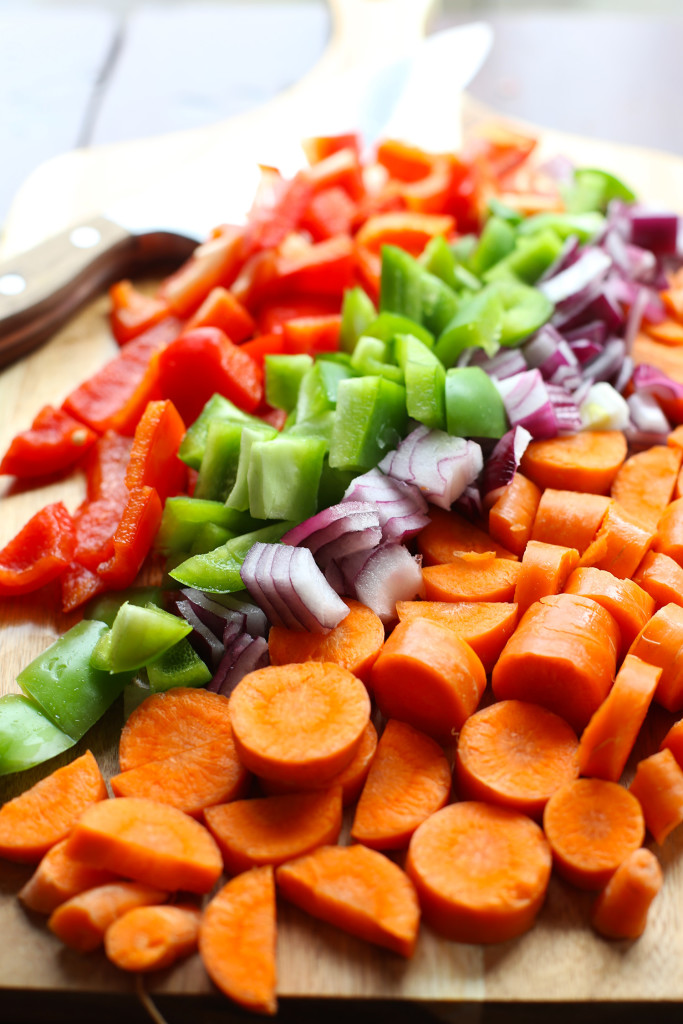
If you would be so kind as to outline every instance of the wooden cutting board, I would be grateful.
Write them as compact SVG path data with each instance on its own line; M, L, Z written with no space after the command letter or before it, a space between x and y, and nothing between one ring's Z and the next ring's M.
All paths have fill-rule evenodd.
M683 899L683 837L673 836L659 853L666 885L644 937L636 944L606 943L594 936L586 922L591 899L554 879L537 926L520 940L487 948L444 942L424 927L414 960L407 962L311 920L283 903L279 927L279 991L281 996L383 998L455 1003L683 1000L683 922L678 909ZM208 161L229 151L231 133L244 131L244 117L225 125L96 150L70 153L36 171L17 196L6 226L3 254L20 251L83 216L90 215L115 196L154 178L166 161L205 154ZM99 953L84 958L61 947L40 919L24 914L14 896L30 870L5 864L0 875L0 989L33 992L133 992L133 980L113 969ZM107 298L101 295L44 347L0 375L0 450L5 450L14 432L27 426L41 405L61 402L76 380L86 378L116 351L107 327ZM286 117L288 107L327 76L373 53L378 37L400 54L424 28L429 2L421 0L348 0L334 4L338 30L323 62L295 92L248 116L252 131L265 131L271 117ZM543 131L542 148L549 155L563 152L580 164L605 167L621 174L649 202L683 211L683 160L665 154ZM22 667L79 617L59 614L57 593L0 602L1 691L16 691L15 676ZM83 480L76 475L31 492L0 484L0 546L39 508L60 498L73 510L83 495ZM146 982L151 993L182 995L213 992L196 956L175 969ZM106 771L114 771L122 711L116 707L86 738ZM0 777L0 801L47 773L39 768L16 779ZM470 100L464 100L464 117L469 124L488 114ZM650 726L655 741L668 724L664 715Z

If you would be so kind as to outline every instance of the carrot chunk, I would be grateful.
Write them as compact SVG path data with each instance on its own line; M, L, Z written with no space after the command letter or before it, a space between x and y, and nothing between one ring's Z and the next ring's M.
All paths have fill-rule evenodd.
M653 598L657 605L673 603L683 606L683 569L671 558L667 555L651 550L645 555L633 577L633 581Z
M455 762L456 784L461 798L492 803L518 811L534 818L540 818L547 801L556 789L577 777L579 772L577 756L578 740L575 732L563 719L539 705L515 700L496 702L477 712L466 721L459 735Z
M654 700L668 710L674 712L683 709L683 608L676 604L671 603L660 608L644 626L632 644L630 652L649 664L661 668L662 672L655 694Z
M389 949L405 957L412 956L416 944L420 913L417 896L413 884L403 870L381 853L360 844L346 847L324 846L305 856L276 868L277 887L284 897L310 914L367 941Z
M96 804L87 809L76 823L68 840L67 853L90 864L98 865L144 884L156 884L170 891L183 890L200 893L209 892L221 874L222 862L219 849L207 829L192 818L173 807L143 798L118 798Z
M396 605L397 617L402 621L419 617L428 619L450 629L462 640L468 644L481 660L486 672L490 672L517 624L518 614L517 605L513 603L483 602L456 602L400 601Z
M528 817L509 809L474 801L464 801L443 808L428 819L414 833L408 850L406 870L416 886L425 921L441 935L451 940L472 943L495 943L518 936L531 927L544 900L552 866L550 849L539 826Z
M608 939L637 939L644 932L650 906L663 884L662 870L656 857L649 849L641 848L627 856L599 895L591 911L591 923L597 932Z
M452 562L455 557L464 552L495 553L496 557L516 560L516 555L495 542L484 529L474 525L463 517L454 512L429 506L430 523L418 534L417 545L425 565L435 565Z
M641 804L647 828L660 846L672 831L683 822L683 771L669 748L665 748L640 761L637 766L635 776L629 788L631 793Z
M272 1015L277 1011L276 988L276 912L273 867L265 866L251 869L228 881L213 898L206 908L200 925L199 938L199 952L206 970L214 984L233 1001L250 1010Z
M488 525L491 537L497 542L502 544L520 558L530 538L541 497L541 491L535 484L520 473L515 473L513 479L490 509Z
M449 629L426 619L417 618L401 622L395 627L373 667L371 679L373 692L379 708L386 717L408 722L443 744L449 744L466 719L478 705L486 685L486 675L480 660L470 647Z
M577 549L531 540L527 545L522 558L520 571L514 593L514 600L518 606L519 614L523 615L529 606L543 597L556 594L563 590L567 578L578 562L579 554Z
M605 495L591 494L548 488L542 494L532 528L531 540L575 548L581 555L589 546L595 537L611 500Z
M18 796L4 804L0 810L0 856L21 863L37 863L50 848L66 837L82 813L95 802L106 801L108 796L105 783L93 754L88 750L84 755L52 773Z
M683 451L679 448L667 445L655 445L650 448L632 455L623 463L613 481L611 489L611 497L618 502L623 509L653 531L657 528L658 520L671 500L683 456Z
M200 916L199 908L185 904L169 906L148 906L133 908L116 919L107 929L104 936L104 945L107 958L121 969L131 972L145 972L167 968L179 959L189 955L197 948Z
M581 735L579 746L579 765L581 774L617 782L620 778L644 720L661 676L661 669L648 664L633 655L627 655L605 700L596 711Z
M407 723L391 719L387 723L381 737L364 787L357 805L351 831L352 839L378 850L400 849L408 845L411 835L423 820L447 803L451 787L451 772L449 763L442 749L436 742Z
M660 750L668 748L672 753L679 766L683 768L683 719L680 719L672 725L664 737L660 745Z
M613 616L620 628L622 639L622 653L629 648L635 638L654 612L654 600L631 579L620 579L607 570L589 567L576 569L567 581L564 589L566 593L582 596L594 600Z
M117 877L113 872L83 863L66 854L67 839L64 839L49 849L42 858L31 877L18 893L18 897L26 907L38 913L49 915L62 903L86 890L114 881Z
M645 527L636 519L619 506L616 501L612 501L609 506L598 531L593 541L580 557L580 566L591 566L609 571L615 576L622 579L631 577L638 567L642 559L651 546L655 538L654 530Z
M266 864L276 865L309 852L318 846L336 842L340 833L342 821L342 788L337 786L329 790L279 795L256 799L248 799L209 808L205 811L205 821L221 850L226 872L233 874Z
M587 598L566 594L560 594L543 598L528 609L504 649L492 673L493 691L497 699L517 699L539 704L560 715L579 733L605 698L614 680L620 633L614 618L596 602Z
M621 431L582 431L573 435L545 440L534 440L530 442L521 460L521 471L541 488L555 488L599 494L607 494L614 478L627 455L627 442Z
M464 553L453 559L450 563L428 567L423 570L423 577L426 599L434 601L460 601L511 602L520 569L520 563L485 553Z
M568 881L580 888L589 890L602 888L627 856L642 845L645 833L645 824L640 804L633 794L617 783L599 779L578 779L560 788L551 796L544 811L543 824L545 833L553 853L554 863L559 873Z
M96 887L73 897L56 908L48 920L48 927L63 943L76 950L83 953L92 951L102 944L106 930L119 916L136 907L165 902L168 894L152 886L135 882L121 881Z
M283 666L271 666L249 673L237 685L230 698L231 717L238 754L243 763L257 775L305 787L312 780L329 781L349 764L357 750L369 719L370 703L366 687L351 672L333 663L311 661Z
M683 498L678 498L669 504L660 517L652 546L654 551L667 555L683 568Z

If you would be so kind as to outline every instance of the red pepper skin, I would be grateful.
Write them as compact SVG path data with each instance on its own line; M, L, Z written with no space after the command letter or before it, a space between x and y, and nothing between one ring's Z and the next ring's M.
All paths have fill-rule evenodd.
M352 285L354 268L354 246L351 238L342 235L311 245L295 253L283 253L276 258L275 267L275 275L270 284L271 289L279 295L292 292L341 297L345 289Z
M201 306L187 324L185 329L190 330L207 326L220 328L235 343L239 344L252 336L255 328L255 322L248 310L231 292L222 287L217 287L211 291Z
M75 419L66 412L49 405L40 410L29 429L16 435L0 464L0 474L10 474L22 479L61 472L77 463L95 442L97 434L87 426Z
M307 353L312 355L322 352L333 352L339 349L339 334L341 323L341 314L332 314L327 316L315 316L294 318L285 323L283 332L284 342L284 352L288 354Z
M73 557L75 543L73 520L63 503L57 502L45 507L33 516L17 535L0 551L0 596L12 596L32 592L60 576Z
M76 512L75 521L76 546L73 561L94 572L100 563L109 559L114 553L113 538L130 495L125 480L133 440L109 431L96 441L87 461L87 499Z
M320 241L342 234L351 234L357 208L357 204L342 187L337 185L321 191L313 196L302 220L302 227L309 231L315 241Z
M106 589L121 589L133 584L144 561L151 549L161 521L162 513L162 503L155 489L147 486L132 488L120 522L113 539L114 553L110 559L98 567L97 574L103 582Z
M210 397L218 392L246 411L253 412L260 403L263 393L263 373L258 363L240 347L233 344L219 328L205 327L186 332L169 345L161 354L159 360L159 380L161 396L173 402L184 423L190 425L197 417Z
M125 480L128 489L144 486L150 486L155 488L163 503L168 496L183 492L187 481L187 467L177 457L178 448L185 434L185 426L173 403L168 400L149 402L136 428Z
M196 311L215 287L229 287L236 278L244 262L253 250L253 245L246 237L245 229L226 225L215 231L209 240L197 247L187 261L174 273L164 280L157 293L157 298L168 305L173 314L184 319Z
M115 500L123 504L127 501L128 493L125 483L125 477L130 457L133 442L132 438L117 433L110 429L100 437L89 454L87 462L87 495L89 501L104 499Z
M77 563L71 563L60 577L61 590L62 612L67 613L77 608L93 597L105 590L105 583L99 575L84 566Z
M359 158L362 144L361 136L356 133L345 133L332 136L316 136L307 138L302 141L302 146L309 164L313 165L325 159L334 153L344 149L351 149Z
M242 344L241 349L262 366L266 355L273 354L282 354L284 351L284 337L282 332L273 332L260 335L255 338Z
M162 300L145 294L137 290L130 280L124 279L111 286L109 293L111 303L110 314L110 324L114 337L121 347L168 316L170 312L166 303Z

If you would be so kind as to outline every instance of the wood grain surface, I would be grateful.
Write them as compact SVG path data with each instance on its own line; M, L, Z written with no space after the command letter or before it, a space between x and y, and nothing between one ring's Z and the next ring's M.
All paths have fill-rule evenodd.
M411 1000L435 1008L438 1020L484 1020L477 1007L492 1006L649 1003L660 1007L683 999L683 837L673 835L659 853L666 884L644 936L636 943L607 943L594 936L587 923L590 898L553 878L537 927L521 939L487 948L441 941L424 926L414 959L408 962L314 921L286 904L280 907L278 952L279 994L284 998ZM46 929L43 920L23 912L14 895L30 873L28 868L4 864L0 875L0 994L57 992L83 998L107 993L131 997L135 984L97 953L86 957L67 951ZM0 375L0 449L4 450L13 434L28 425L36 411L47 402L59 404L76 381L87 377L117 350L107 331L107 297L101 296L40 350ZM564 152L579 163L616 169L648 200L683 211L683 160L664 154L598 142L548 131L542 145L549 154ZM1 692L15 691L15 674L79 616L62 616L56 591L0 603ZM11 487L6 478L0 496L0 545L10 538L38 507L59 498L74 510L83 493L83 480L76 474L31 491ZM145 983L156 997L212 996L213 990L196 956ZM108 775L116 768L116 740L123 712L117 705L86 738ZM38 229L28 200L36 181L26 193L20 193L8 223L6 251L18 251L35 239ZM94 179L86 195L74 188L71 205L60 214L74 220L94 203L98 184ZM45 766L16 778L0 778L0 800L47 774ZM654 718L641 742L656 741L669 723L664 713ZM166 159L175 144L184 151L188 138L159 141L161 159ZM487 113L470 101L465 107L469 123ZM414 6L405 32L414 34L427 8L417 18ZM208 156L219 135L211 130L204 139ZM326 60L337 67L340 55L333 46ZM78 154L74 154L74 176L84 173ZM58 172L63 182L68 175L64 162ZM83 741L68 758L86 748ZM44 188L46 175L37 180Z

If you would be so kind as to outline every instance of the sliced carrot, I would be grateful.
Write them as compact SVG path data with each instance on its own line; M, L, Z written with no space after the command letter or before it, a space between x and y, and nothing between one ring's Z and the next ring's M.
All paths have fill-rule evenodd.
M238 801L209 808L205 812L205 821L221 850L226 872L233 874L267 864L277 865L309 852L318 846L336 842L340 833L342 821L342 788L337 786L328 790L287 794Z
M622 655L629 648L635 638L654 612L654 602L650 595L630 579L620 579L607 570L589 567L575 569L567 581L564 589L566 593L587 597L594 600L613 616L620 629L622 641L621 647Z
M406 870L416 886L425 920L439 934L451 940L470 943L495 943L518 936L531 927L544 900L551 872L551 856L549 847L539 826L528 817L510 809L474 801L463 801L443 808L424 822L414 833L408 850Z
M612 483L611 496L624 509L647 527L654 531L662 514L671 500L683 456L683 450L669 445L654 445L648 449L631 455L621 466Z
M107 958L122 970L133 972L145 972L167 968L177 961L195 951L198 941L200 914L200 908L186 904L169 906L148 906L131 909L113 922L105 932L104 945Z
M644 932L650 907L663 884L662 870L656 857L649 849L641 848L628 855L616 870L597 899L591 911L591 922L596 931L606 938L619 939L636 939Z
M136 907L162 903L167 899L167 893L150 885L137 882L118 881L90 889L66 901L56 908L48 920L48 927L64 944L82 953L90 952L102 944L106 930L121 915Z
M395 627L373 667L371 685L378 707L386 717L407 721L444 745L450 743L465 721L478 705L486 685L486 675L481 661L470 647L446 627L423 617L402 621Z
M357 601L350 599L343 599L350 611L339 625L325 634L318 634L305 631L295 631L282 626L272 626L268 636L269 653L271 665L282 665L294 662L315 661L333 662L342 666L366 682L372 666L384 642L385 633L382 621L371 609Z
M517 472L490 510L488 524L491 537L496 541L504 545L517 556L521 556L531 535L541 496L541 491L536 484Z
M357 750L369 719L370 701L364 684L349 671L334 663L313 661L282 666L270 666L250 673L240 681L230 697L231 718L238 755L244 764L258 775L305 787L312 780L329 781L349 764Z
M683 426L677 426L667 435L667 445L683 450Z
M567 784L556 791L549 800L544 811L543 824L545 833L553 853L555 867L565 879L580 888L590 890L603 888L626 857L641 846L645 835L645 824L640 804L633 794L617 783L600 779L588 779L582 778Z
M654 366L661 370L676 381L683 382L683 363L680 347L665 345L641 332L636 337L631 354L635 364L644 363ZM683 423L683 402L678 398L665 399L660 396L657 400L670 422L675 423Z
M607 695L614 679L620 635L615 619L596 602L587 598L566 594L544 597L528 609L502 653L492 673L493 691L497 699L516 699L540 704L564 718L578 732L584 727Z
M451 788L451 769L443 750L436 742L407 723L391 719L387 723L380 739L368 776L357 805L351 831L352 838L374 849L383 850L400 849L407 846L413 831L430 815L447 803Z
M423 577L426 599L433 601L460 601L511 602L520 571L520 563L485 553L464 553L456 557L449 563L427 567L423 571Z
M654 541L655 533L648 527L643 526L640 521L620 507L617 501L611 501L594 540L581 556L580 566L593 566L597 568L607 570L619 578L624 579L631 577Z
M683 288L679 287L670 287L660 291L660 296L666 309L675 317L679 318L683 317Z
M657 843L661 845L672 831L683 822L683 772L670 749L667 747L638 762L634 778L629 788L630 792L640 803L648 830L653 836Z
M585 492L595 494L607 494L614 478L627 455L627 442L621 431L582 431L573 435L545 440L534 440L530 442L521 460L521 471L541 488L553 488Z
M607 511L610 501L608 496L548 488L542 494L532 529L531 540L575 548L581 556L592 542Z
M667 555L673 559L679 566L683 567L683 498L678 498L669 504L660 518L652 547L654 551Z
M556 594L563 590L567 579L578 563L579 555L577 549L531 540L526 547L522 558L520 571L513 599L518 606L519 614L523 615L529 606L543 597Z
M310 914L367 941L389 949L405 957L413 956L421 913L413 884L401 868L381 853L360 844L351 846L323 846L307 855L276 868L277 887L284 897Z
M418 535L417 544L425 565L434 565L451 562L458 555L464 552L495 553L496 557L516 560L516 556L497 543L481 528L476 526L455 512L441 509L430 505L429 510L430 522Z
M156 884L170 891L183 890L200 893L209 892L221 874L222 866L220 851L207 829L192 818L173 807L143 798L118 798L93 805L85 811L76 823L68 839L67 854L90 864L116 871L123 876L148 885Z
M619 781L655 693L662 669L647 664L633 655L627 655L605 700L595 712L582 734L579 745L579 766L582 775L596 777L615 782Z
M668 317L659 323L647 324L644 329L646 334L651 338L660 343L670 346L678 346L683 345L683 323Z
M456 783L461 799L484 801L513 809L535 818L540 818L548 799L557 788L577 777L579 772L577 756L578 740L575 732L563 719L539 705L515 700L498 702L478 711L465 722L459 736L455 763Z
M660 749L670 749L677 763L683 768L683 718L672 725L664 737L660 745Z
M630 652L649 664L661 668L662 672L654 700L668 710L674 712L683 709L683 608L671 602L659 609L645 625L632 644Z
M272 1015L277 1012L276 987L276 911L273 869L269 866L254 868L237 876L226 883L213 898L204 911L199 931L199 952L206 971L216 986L233 1001L250 1010Z
M84 755L52 773L21 794L4 804L0 810L0 856L21 863L37 863L50 848L66 837L83 812L95 802L107 800L108 795L105 783L93 754L88 750Z
M42 858L33 874L17 894L24 906L38 913L49 915L62 903L88 889L114 881L117 877L113 872L80 862L66 853L67 840L64 839L49 849Z
M428 619L450 629L462 640L468 644L481 660L486 672L490 672L517 623L518 615L517 605L513 603L466 602L399 601L396 605L397 617L402 621L419 617Z

